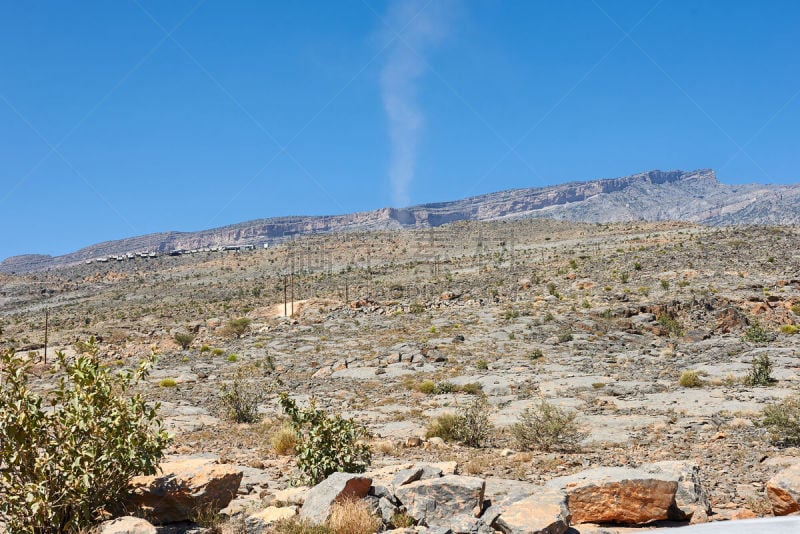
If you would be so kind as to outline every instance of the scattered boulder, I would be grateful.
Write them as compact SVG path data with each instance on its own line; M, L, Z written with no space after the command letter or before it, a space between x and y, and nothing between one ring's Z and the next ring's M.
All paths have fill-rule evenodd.
M765 491L767 497L771 504L774 515L779 516L787 515L800 511L800 464L795 464L778 473L767 482Z
M482 478L453 475L447 475L442 477L416 481L400 487L395 490L396 497L405 507L408 515L430 526L448 526L454 516L463 515L479 516L482 509L485 486L485 482Z
M226 507L236 495L243 476L241 471L232 466L217 464L214 460L205 458L190 458L161 463L160 468L161 473L156 475L133 477L129 486L131 493L127 507L134 509L142 509L155 524L162 524L188 520L194 511L201 509L214 513Z
M157 530L151 523L143 519L131 516L125 516L109 520L104 522L97 527L96 534L156 534Z
M567 504L567 497L565 493L559 490L547 489L528 497L501 507L499 516L493 522L494 527L505 534L564 534L570 526L571 516Z
M331 507L334 503L349 498L361 499L367 495L371 487L372 479L359 474L341 473L333 473L326 479L312 488L306 498L300 513L301 518L309 520L317 524L322 524L330 518Z

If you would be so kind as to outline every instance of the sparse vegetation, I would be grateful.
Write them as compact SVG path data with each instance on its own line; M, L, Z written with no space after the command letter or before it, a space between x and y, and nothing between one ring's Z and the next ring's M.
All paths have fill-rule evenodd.
M520 414L518 422L509 428L520 450L539 450L548 451L556 449L563 450L574 450L587 435L580 430L576 420L576 414L558 407L542 399L538 404L527 408Z
M456 414L446 413L436 418L428 427L426 433L427 437L439 437L447 441L457 441L471 447L480 447L484 445L490 436L493 428L488 416L489 406L485 396L481 395L470 403L460 408Z
M268 389L265 385L263 377L259 375L258 366L247 366L236 371L231 381L220 385L220 401L223 413L229 420L239 423L254 423L262 419L257 407L264 401Z
M780 402L767 406L762 413L762 418L759 424L768 430L771 442L788 446L795 446L800 445L800 396L797 395L787 398Z
M751 325L746 329L743 335L742 340L753 343L765 343L770 341L769 333L762 327L758 321L753 321Z
M685 370L681 375L679 379L679 386L687 388L695 388L702 387L704 383L697 371L689 370Z

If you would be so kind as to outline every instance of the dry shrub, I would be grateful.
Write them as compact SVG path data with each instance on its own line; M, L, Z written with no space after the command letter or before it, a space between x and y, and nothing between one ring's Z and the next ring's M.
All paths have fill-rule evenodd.
M270 442L275 453L279 455L290 455L294 454L295 449L297 442L297 433L288 425L283 425L270 437Z
M585 438L587 434L579 429L579 425L575 422L576 414L553 405L542 399L538 404L527 408L520 414L518 422L510 426L510 430L518 445L523 450L572 450L577 448L580 441Z
M380 518L373 514L364 500L346 499L331 506L331 513L328 523L328 527L337 534L372 534L378 531L382 524Z
M318 525L310 521L296 518L289 519L284 519L280 520L275 523L271 532L278 534L334 534L334 531L326 525Z

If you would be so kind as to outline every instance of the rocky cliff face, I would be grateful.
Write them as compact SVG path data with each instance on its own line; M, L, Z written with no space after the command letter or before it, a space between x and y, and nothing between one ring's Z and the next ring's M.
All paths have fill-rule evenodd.
M166 253L175 250L234 245L273 243L298 235L317 233L432 227L462 220L484 220L535 217L587 222L614 222L638 220L679 220L714 225L749 224L800 224L800 185L780 186L755 184L731 186L720 183L711 169L693 171L652 171L619 178L570 183L547 187L509 190L448 202L428 204L399 209L387 208L366 212L332 216L303 216L262 219L196 232L168 232L100 243L63 256L26 255L9 258L0 263L0 272L24 272L77 263L96 258L138 252Z

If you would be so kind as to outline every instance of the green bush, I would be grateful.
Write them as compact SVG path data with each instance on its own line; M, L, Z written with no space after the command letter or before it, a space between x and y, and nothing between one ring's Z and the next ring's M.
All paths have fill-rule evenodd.
M751 386L766 386L773 382L773 378L771 376L772 366L771 361L768 355L763 353L757 355L752 359L751 370L744 380L744 384Z
M159 386L162 387L175 387L177 384L175 380L171 378L165 378L160 381L159 382Z
M27 381L29 363L22 356L9 352L0 355L2 382L0 389L0 496L0 521L5 522L8 531L43 534L80 531L89 527L107 511L118 511L131 477L142 474L154 474L170 439L163 430L156 406L148 406L140 394L128 396L128 391L147 376L152 360L142 362L136 370L114 373L99 363L96 345L90 341L85 353L68 362L63 353L58 353L58 365L64 372L51 394L44 396L29 389Z
M346 419L339 416L331 416L321 410L317 409L313 400L310 406L304 409L298 408L294 400L285 393L280 393L279 402L283 410L287 415L293 428L297 434L296 459L298 467L303 474L304 482L315 485L335 472L363 473L371 462L371 450L364 440L369 436L366 428L351 419Z
M767 331L762 327L758 321L754 321L745 332L742 337L743 340L754 343L764 343L769 342L771 337Z
M175 340L182 349L188 349L193 341L195 336L193 334L184 332L177 332L173 335Z
M667 332L670 336L675 337L679 337L683 335L684 331L683 325L675 318L665 313L663 313L658 316L657 321Z
M250 318L242 317L241 318L233 319L227 322L227 330L233 335L237 336L237 337L242 335L249 330L250 326L252 322Z
M768 430L772 442L791 446L800 445L800 396L796 396L789 397L778 403L767 406L762 412L763 419L758 424Z
M549 451L554 449L571 450L577 447L580 441L586 437L585 433L579 430L579 426L575 421L576 416L575 412L568 412L542 399L539 404L525 409L520 415L517 423L513 424L510 428L511 433L520 448L524 450L538 450Z

